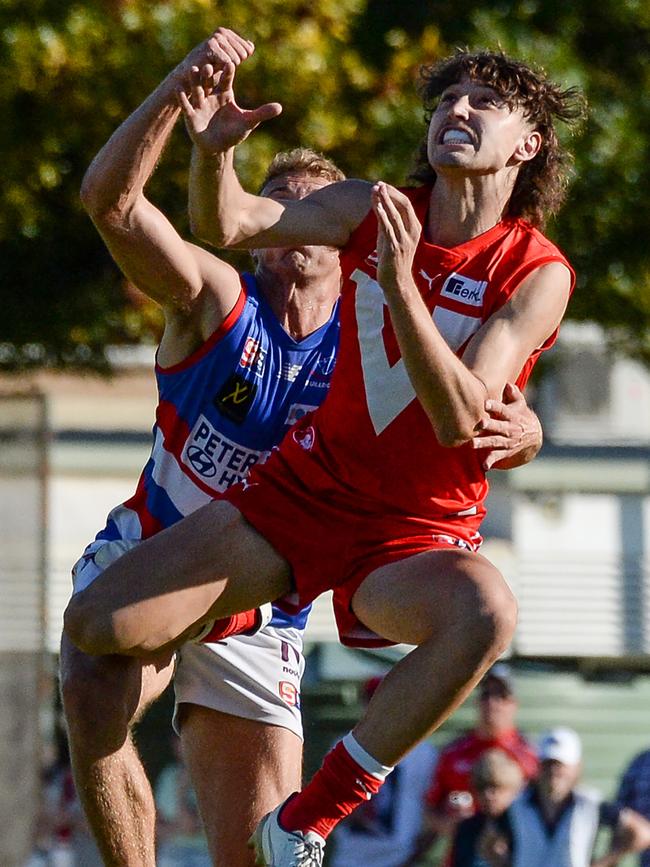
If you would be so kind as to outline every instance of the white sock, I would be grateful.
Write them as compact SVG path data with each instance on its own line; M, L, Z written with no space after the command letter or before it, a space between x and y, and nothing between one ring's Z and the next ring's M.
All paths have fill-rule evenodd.
M343 738L342 742L344 747L355 762L369 774L383 782L392 771L393 767L384 766L364 749L350 732Z

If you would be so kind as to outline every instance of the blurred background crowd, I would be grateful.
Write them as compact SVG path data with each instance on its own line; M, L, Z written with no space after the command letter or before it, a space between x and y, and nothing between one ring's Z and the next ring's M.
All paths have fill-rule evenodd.
M520 867L612 867L616 864L650 866L650 746L618 771L615 788L608 794L584 781L591 775L581 736L570 726L554 725L533 737L518 728L519 701L515 676L509 664L499 662L487 673L466 710L471 727L449 740L442 737L421 743L399 764L380 793L341 824L336 831L325 862L331 867L354 867L366 863L378 867ZM75 793L63 724L57 723L56 754L44 769L40 809L34 825L34 847L23 867L101 867L101 860L90 836ZM161 721L150 721L142 740L163 755L156 777L155 795L158 812L158 864L162 867L211 867L195 799L181 753L179 738L168 730L168 741L160 750ZM368 701L381 680L381 673L358 683L359 703Z

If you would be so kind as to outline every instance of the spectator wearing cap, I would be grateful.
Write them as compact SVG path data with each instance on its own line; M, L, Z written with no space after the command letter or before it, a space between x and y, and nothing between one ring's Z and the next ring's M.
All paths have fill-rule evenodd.
M622 807L628 807L643 815L646 819L650 819L650 750L646 750L635 757L623 773L617 796L617 803ZM639 863L640 867L650 867L650 848L640 856Z
M334 851L329 867L357 867L361 864L368 864L374 867L402 867L415 857L421 828L425 796L437 758L437 752L431 743L425 741L417 745L395 768L380 791L339 825L334 834ZM383 678L375 677L368 680L362 687L362 698L367 704Z
M512 835L507 810L521 791L524 780L522 769L516 761L499 749L491 749L484 753L475 764L470 775L477 808L475 815L460 822L456 830L449 859L449 867L509 867L512 848Z
M512 840L512 849L509 867L614 867L627 854L640 851L650 844L650 823L635 811L604 803L596 792L580 788L578 784L581 772L582 751L579 736L572 729L560 727L549 730L541 739L539 748L540 770L538 777L514 802L507 812ZM597 833L602 826L612 830L611 842L607 854L592 860Z
M536 751L534 747L516 727L515 721L518 707L511 670L507 664L499 663L491 668L483 679L478 689L478 722L473 730L448 744L441 752L427 797L427 823L434 836L453 836L457 823L475 813L475 793L471 780L472 769L481 756L489 750L499 749L518 764L526 781L536 776L538 765Z

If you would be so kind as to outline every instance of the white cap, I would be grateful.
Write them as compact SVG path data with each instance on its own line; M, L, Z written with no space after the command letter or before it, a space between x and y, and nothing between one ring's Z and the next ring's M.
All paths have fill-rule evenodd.
M556 760L566 765L577 766L581 762L582 750L580 738L574 730L566 727L556 727L546 732L541 738L539 745L539 761L550 760Z
M511 696L514 694L514 685L511 667L507 664L502 662L498 662L491 667L485 674L480 687L481 689L486 686L489 680L496 680L500 682Z

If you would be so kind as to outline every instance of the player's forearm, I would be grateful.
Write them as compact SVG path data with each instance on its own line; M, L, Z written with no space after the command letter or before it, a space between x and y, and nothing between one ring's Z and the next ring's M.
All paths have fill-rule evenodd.
M178 118L180 111L176 101L175 90L177 82L175 69L165 80L115 132L94 159L84 177L81 192L82 202L91 216L98 218L110 213L114 215L126 214L137 199L154 170Z
M234 168L234 147L222 153L208 154L195 145L192 151L189 192L189 213L191 229L194 235L204 241L218 247L227 247L246 236L247 217L256 206L258 198L246 192L240 184Z
M486 415L484 406L487 395L485 386L452 351L440 334L431 317L414 282L410 280L401 284L399 289L385 293L393 325L407 371L418 398L429 418L440 444L451 447L460 445L472 439L479 421Z

